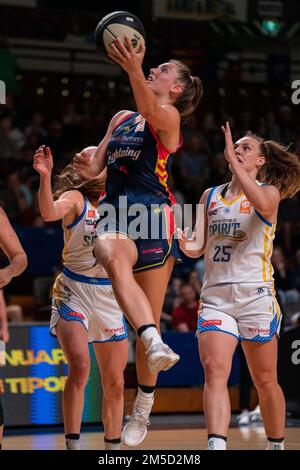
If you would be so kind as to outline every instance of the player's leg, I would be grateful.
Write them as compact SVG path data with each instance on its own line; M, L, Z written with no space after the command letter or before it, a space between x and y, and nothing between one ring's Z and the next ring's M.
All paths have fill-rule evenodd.
M123 429L122 438L123 443L130 446L136 446L145 438L149 421L149 417L154 400L154 391L157 379L157 374L152 373L148 365L145 346L141 339L137 337L136 352L136 367L138 383L138 392L134 407L133 412L129 421ZM142 271L134 274L135 280L143 291L147 298L151 306L155 321L158 331L160 328L160 321L165 294L174 264L174 257L170 255L165 264L159 268Z
M97 259L107 272L111 281L114 293L117 301L121 309L128 320L135 329L148 350L148 362L153 371L158 372L171 367L178 360L178 356L165 346L156 327L151 305L146 295L135 279L133 275L132 269L136 262L138 255L135 243L129 238L122 238L111 239L111 234L101 234L95 242L94 252ZM151 349L159 345L161 349L160 353Z
M120 446L124 407L124 370L127 364L128 352L128 343L126 339L120 341L100 343L94 343L94 349L101 376L103 393L102 414L105 436L105 448L108 450L119 450Z
M67 448L71 450L79 450L80 446L79 442L81 422L84 403L84 390L88 378L90 366L90 362L87 333L83 325L78 321L67 321L61 318L56 326L56 333L60 344L63 350L69 365L68 375L63 394L63 410L66 441Z
M227 384L232 364L232 358L238 342L235 336L221 332L215 331L208 331L198 334L198 340L199 354L205 373L204 397L203 400L204 410L208 435L208 448L212 450L222 450L226 449L226 444L228 428L230 423L231 412L229 396Z
M252 378L258 392L261 413L263 418L266 433L269 443L269 448L279 450L283 449L284 445L283 441L285 424L285 399L281 388L278 383L277 376L277 364L278 342L277 336L275 334L270 342L257 342L243 341L242 345L247 361Z

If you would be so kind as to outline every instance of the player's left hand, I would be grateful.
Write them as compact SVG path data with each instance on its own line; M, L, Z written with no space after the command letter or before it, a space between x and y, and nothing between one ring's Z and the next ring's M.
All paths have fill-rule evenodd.
M224 134L225 138L225 148L224 153L226 160L230 163L239 163L236 156L234 148L230 126L228 121L227 120L226 125L226 127L222 126L222 130Z
M108 55L111 59L117 63L129 74L141 69L144 56L146 50L145 46L141 44L139 49L136 51L133 47L129 38L126 35L124 39L125 43L125 46L119 38L115 38L117 39L109 45L111 50Z

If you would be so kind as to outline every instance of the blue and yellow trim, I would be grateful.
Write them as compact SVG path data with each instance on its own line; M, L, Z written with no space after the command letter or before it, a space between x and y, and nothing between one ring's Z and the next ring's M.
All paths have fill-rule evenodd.
M66 267L64 267L63 270L63 274L75 281L84 283L88 284L99 285L111 285L111 282L109 278L100 278L90 277L80 274L76 273L72 271Z

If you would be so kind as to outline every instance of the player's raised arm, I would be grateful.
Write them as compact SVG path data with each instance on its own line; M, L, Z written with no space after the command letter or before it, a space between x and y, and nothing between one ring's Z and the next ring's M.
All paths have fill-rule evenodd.
M34 161L33 166L40 175L40 182L38 195L40 212L43 220L47 222L63 219L67 214L74 217L79 214L82 209L82 199L77 191L68 191L62 194L59 199L55 202L52 192L52 188L51 181L53 165L53 159L51 151L48 147L41 146L34 155ZM85 153L89 154L88 148Z
M268 220L272 219L273 215L277 212L278 207L281 197L279 190L273 185L263 186L259 186L246 169L247 161L239 150L241 145L243 148L243 152L252 152L253 142L246 140L242 142L238 141L234 146L232 139L230 127L229 123L227 122L225 127L221 126L225 137L225 157L229 163L231 169L241 186L246 197L256 210ZM266 161L266 157L261 153L257 160L257 166L259 167L265 165Z
M111 44L111 51L108 56L119 64L128 74L132 88L138 112L151 124L160 137L165 146L173 153L177 150L180 133L180 122L193 112L198 105L203 92L201 80L197 77L191 76L188 68L181 63L176 61L172 61L163 64L156 68L151 69L148 79L145 78L142 68L142 64L145 52L145 46L141 45L139 50L135 51L132 46L130 40L126 37L126 46L117 38L115 42ZM161 101L160 96L166 95L166 91L169 96L169 102L165 102L165 96Z

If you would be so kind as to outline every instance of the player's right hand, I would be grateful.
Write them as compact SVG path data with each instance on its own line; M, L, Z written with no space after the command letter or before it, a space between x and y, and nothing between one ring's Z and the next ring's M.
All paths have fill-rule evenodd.
M74 169L84 177L89 177L89 173L91 154L87 151L83 150L82 152L76 153L73 159L73 165Z
M46 176L51 174L53 167L53 159L52 154L50 148L45 146L46 145L43 145L39 147L34 156L33 164L33 168L41 175Z
M187 244L191 242L191 238L188 237L189 228L187 227L183 230L177 227L177 236L180 248L184 253L187 249Z

